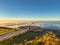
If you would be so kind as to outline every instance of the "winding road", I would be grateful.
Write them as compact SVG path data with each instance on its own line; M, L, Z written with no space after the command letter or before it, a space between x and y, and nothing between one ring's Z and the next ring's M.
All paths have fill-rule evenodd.
M13 32L7 33L9 34L0 35L0 41L3 41L4 40L12 37L23 33L29 30L26 29L21 29Z

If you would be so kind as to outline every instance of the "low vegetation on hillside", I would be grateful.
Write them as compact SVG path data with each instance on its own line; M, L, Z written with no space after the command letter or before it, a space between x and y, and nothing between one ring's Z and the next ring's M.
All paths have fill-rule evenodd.
M1 27L0 27L0 35L1 35L11 32L16 31L11 28Z
M36 30L34 31L28 31L22 34L18 35L14 37L12 37L1 42L0 44L3 45L60 45L60 38L55 35L57 34L52 31L46 31L42 30L44 31L40 30Z

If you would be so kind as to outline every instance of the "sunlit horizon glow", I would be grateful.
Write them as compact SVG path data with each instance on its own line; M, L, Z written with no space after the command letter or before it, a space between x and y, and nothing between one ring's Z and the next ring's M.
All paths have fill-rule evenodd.
M11 22L11 20L20 21L26 21L24 20L29 21L60 21L60 18L5 18L1 17L0 20L1 21L6 21L10 20Z

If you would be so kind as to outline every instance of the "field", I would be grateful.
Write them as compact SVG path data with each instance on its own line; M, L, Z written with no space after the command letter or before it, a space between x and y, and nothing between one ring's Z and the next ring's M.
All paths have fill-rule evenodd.
M42 30L38 31L40 30L33 31L35 30L31 31L28 31L24 33L10 38L5 40L0 43L2 45L60 45L60 38L56 36L56 33L52 31L46 31L48 30L43 31L45 30L41 31Z
M15 31L15 30L12 29L12 28L0 27L0 35L4 34Z

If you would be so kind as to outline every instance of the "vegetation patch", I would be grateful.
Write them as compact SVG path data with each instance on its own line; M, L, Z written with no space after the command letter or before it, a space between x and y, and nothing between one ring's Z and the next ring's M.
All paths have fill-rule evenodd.
M0 35L1 35L11 32L16 31L11 28L1 27L0 27Z
M28 31L24 33L13 37L5 40L1 42L1 45L60 45L60 38L56 37L56 35L51 31L52 32L46 31Z

